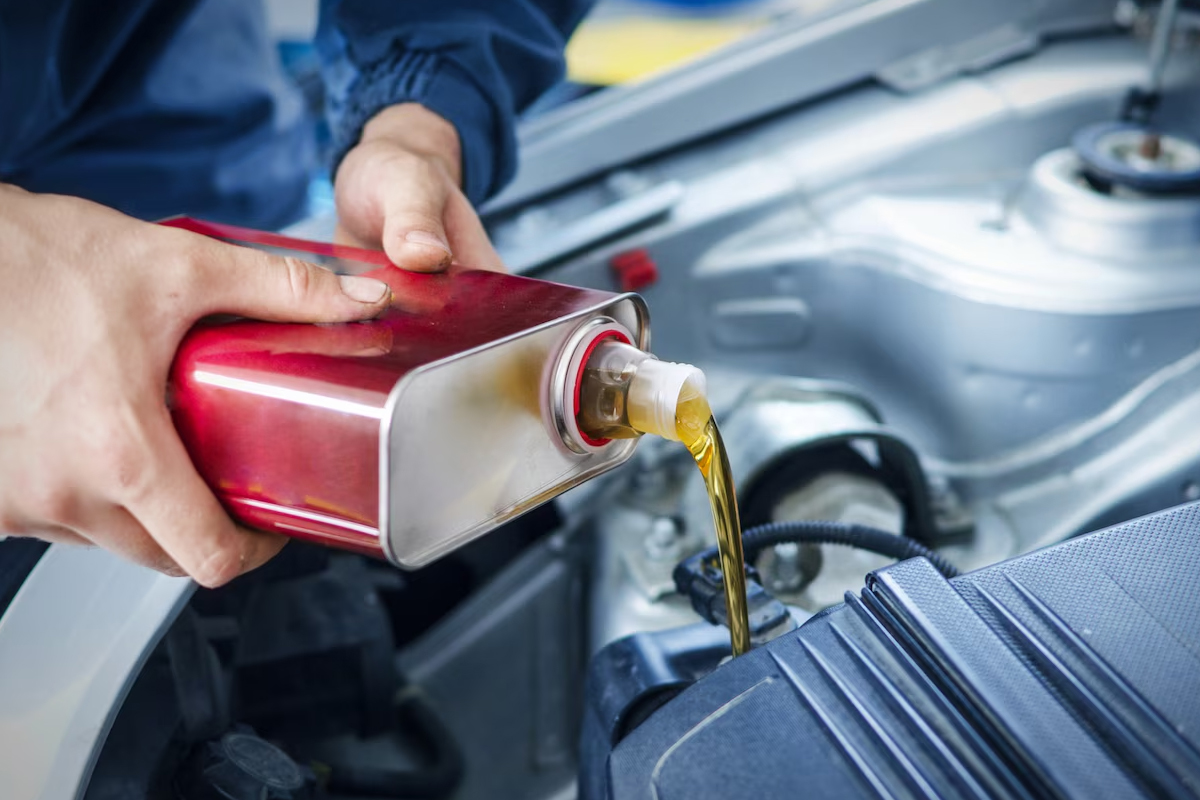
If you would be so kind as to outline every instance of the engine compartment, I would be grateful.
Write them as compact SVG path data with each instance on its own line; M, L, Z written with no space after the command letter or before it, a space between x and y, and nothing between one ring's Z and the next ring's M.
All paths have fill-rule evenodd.
M1200 630L1185 598L1163 587L1187 582L1197 551L1197 503L1151 515L950 579L934 568L933 559L913 558L869 573L865 587L789 636L781 636L692 683L678 667L689 650L676 631L621 639L595 657L590 686L613 682L617 692L589 691L580 786L582 798L791 797L845 798L1193 797L1200 784L1195 728L1200 711L1193 685ZM667 692L673 678L676 693L645 719L632 719L656 693ZM620 667L629 662L638 664L642 685Z
M783 519L832 519L922 536L962 571L976 569L1101 527L1200 497L1200 298L1200 194L1151 195L1099 189L1085 178L1071 138L1088 125L1117 118L1128 91L1146 71L1146 41L1122 29L1046 40L1035 52L913 89L885 79L866 82L488 216L489 229L502 253L526 255L529 274L562 282L612 289L631 253L653 267L654 280L638 288L650 306L657 355L702 366L727 440L746 525ZM590 655L623 636L695 625L698 617L670 580L674 565L711 542L711 520L686 451L645 440L632 463L426 569L409 573L292 543L280 561L221 590L197 592L146 661L121 706L82 797L93 800L151 797L213 798L212 777L242 757L221 743L232 731L280 749L287 778L271 797L359 796L563 798L575 797L585 672ZM765 585L802 621L836 604L889 559L843 548L778 545L756 563ZM1155 121L1164 131L1200 134L1200 55L1186 35L1174 52ZM613 233L555 245L562 232L581 231L617 209L633 220ZM717 667L710 648L687 669L697 679ZM242 739L261 770L277 754Z

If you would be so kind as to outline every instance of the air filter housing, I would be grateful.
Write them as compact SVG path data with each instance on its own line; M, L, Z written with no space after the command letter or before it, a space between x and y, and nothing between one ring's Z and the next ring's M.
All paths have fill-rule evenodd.
M585 730L582 796L588 800L732 798L1103 797L1194 797L1200 794L1200 603L1196 590L1200 559L1200 505L1191 504L1133 521L947 581L926 560L909 560L871 574L863 591L798 630L718 668L654 712L617 742L613 699L596 680L612 670L606 661L656 646L652 635L616 643L595 657Z

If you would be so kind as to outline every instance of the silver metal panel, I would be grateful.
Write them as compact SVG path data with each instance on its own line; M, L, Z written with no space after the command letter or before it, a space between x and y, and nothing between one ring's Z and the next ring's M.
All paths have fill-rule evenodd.
M761 381L741 398L722 418L722 429L732 470L741 496L783 457L809 447L856 440L895 443L895 433L884 426L877 410L847 386L800 379ZM698 475L691 475L685 482L682 510L689 531L705 531L704 540L709 545L712 540L705 488ZM918 470L915 457L908 453L907 459L893 465L912 474ZM914 483L923 481L919 475L913 475Z
M1036 158L1066 142L1075 129L1115 110L1123 93L1144 71L1144 47L1115 38L1059 45L975 79L961 79L907 98L867 88L756 132L707 146L703 159L684 154L644 167L662 180L685 180L688 192L667 221L553 272L555 280L605 285L608 257L624 248L645 247L661 266L661 283L643 292L657 320L657 349L664 358L763 373L828 378L850 382L878 401L889 421L938 458L971 458L1026 442L1069 422L1097 413L1154 370L1188 352L1200 326L1192 309L1200 300L1196 253L1172 253L1137 263L1085 257L1066 251L1018 218L1012 200ZM810 312L804 342L770 344L753 309L771 312L784 301L803 304ZM1195 53L1176 57L1171 86L1200 74ZM760 340L762 347L743 349L741 337ZM1175 102L1176 118L1190 106Z
M648 344L649 332L640 299L628 295L539 329L411 372L398 384L389 401L391 418L387 464L381 481L387 488L385 547L392 562L410 568L419 567L630 458L638 440L615 440L598 452L582 455L570 451L558 436L552 414L553 372L565 343L585 320L599 316L611 317L633 332L640 347ZM460 480L447 481L444 476L457 476ZM424 461L408 454L424 454Z
M1186 264L1200 245L1200 198L1189 196L1157 198L1097 195L1079 181L1082 162L1072 149L1065 148L1048 153L1037 161L1020 193L1016 210L1021 220L1036 229L1061 249L1095 257L1105 261L1124 261L1133 275L1146 269L1146 261L1179 261L1181 255Z
M666 215L682 198L684 191L682 184L671 182L654 187L621 200L548 235L536 230L522 242L501 248L500 252L506 266L513 272L526 273L546 264L583 251L590 247Z
M53 545L38 563L0 621L0 767L0 792L5 800L67 800L80 796L114 717L142 663L196 586L189 579L171 578L130 563L104 550Z
M1047 44L1026 58L904 95L868 83L758 125L639 163L628 175L647 182L682 182L686 193L665 220L546 273L552 280L606 286L612 255L641 247L660 265L661 281L643 292L656 321L657 354L699 365L719 392L730 373L751 384L776 375L848 382L878 405L890 427L916 447L934 476L948 481L977 523L975 539L947 551L958 564L984 564L1085 530L1200 496L1200 430L1194 425L1200 338L1200 254L1195 201L1111 198L1038 185L1038 160L1067 145L1078 128L1115 116L1126 91L1146 77L1146 43L1122 34ZM595 631L628 632L631 625L678 620L681 610L651 603L620 569L600 566L596 578L612 611L596 608ZM1158 122L1167 130L1200 131L1200 54L1194 46L1174 53ZM612 197L608 180L594 180L498 222L498 232L536 215L562 223ZM624 520L603 528L612 563L621 566L635 526ZM684 513L699 500L675 496L661 515Z
M532 121L520 131L521 163L515 182L487 206L488 211L504 209L593 175L649 156L869 78L899 62L905 71L932 70L941 78L983 67L993 55L1013 52L1013 42L1031 42L1050 32L1096 28L1112 24L1113 0L1060 0L1051 4L1029 0L868 0L814 19L798 15L701 60L633 85L607 90Z

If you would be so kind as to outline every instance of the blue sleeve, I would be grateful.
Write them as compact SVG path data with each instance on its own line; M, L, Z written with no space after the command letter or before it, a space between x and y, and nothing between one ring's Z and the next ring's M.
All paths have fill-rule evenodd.
M402 102L417 102L453 123L462 143L464 192L475 204L498 192L516 171L515 118L563 75L565 42L594 0L322 0L317 43L323 59L328 95L327 108L332 131L334 168L359 138L363 126L378 110Z

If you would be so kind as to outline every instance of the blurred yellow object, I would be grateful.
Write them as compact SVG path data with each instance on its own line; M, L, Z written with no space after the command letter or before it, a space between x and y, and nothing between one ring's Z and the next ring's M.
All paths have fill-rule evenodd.
M764 26L768 21L764 19L669 18L633 17L615 19L599 19L585 22L569 43L566 52L569 80L594 85L610 85L632 81L691 60L738 39Z

